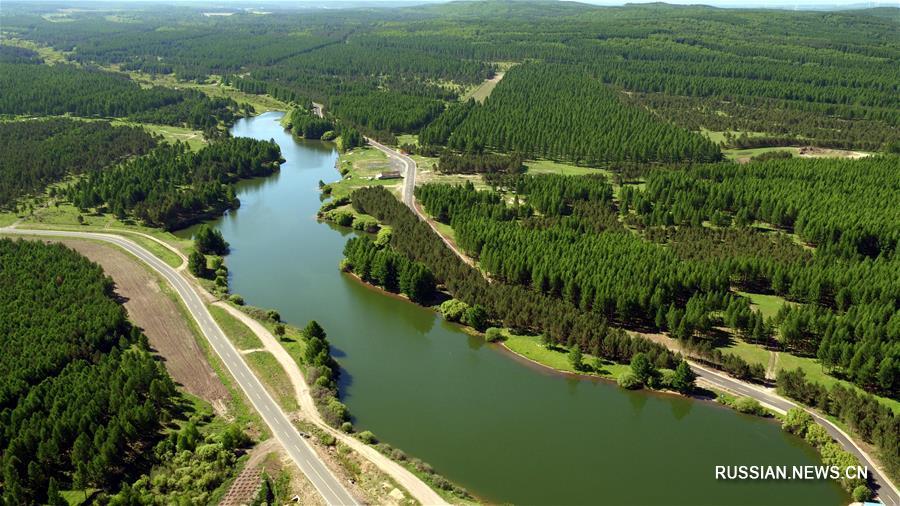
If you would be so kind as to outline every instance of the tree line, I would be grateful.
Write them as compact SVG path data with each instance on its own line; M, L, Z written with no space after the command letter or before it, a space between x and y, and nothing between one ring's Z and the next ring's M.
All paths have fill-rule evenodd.
M263 141L246 138L228 138L209 144L197 152L192 152L182 143L161 145L148 154L128 161L112 169L91 174L69 186L64 193L73 204L82 209L104 207L120 218L132 216L151 226L173 229L185 226L205 216L215 216L238 204L231 184L240 179L271 175L277 168L282 155L275 141Z
M8 207L14 204L18 197L43 191L48 184L62 180L66 176L98 171L125 158L145 154L156 145L157 141L140 127L115 126L103 121L82 121L59 118L0 122L0 207Z
M866 442L874 445L877 449L879 458L890 478L895 482L900 476L900 416L869 394L861 393L838 385L828 388L818 383L809 381L802 370L798 369L793 371L783 370L778 375L778 392L784 395L816 408L825 413L835 417L848 426Z
M583 312L569 302L530 290L521 286L486 280L479 271L460 260L427 225L382 187L371 187L357 190L352 194L353 205L356 210L373 216L392 227L391 246L414 261L423 263L434 274L436 281L444 285L453 296L471 306L485 307L489 320L496 320L520 333L543 333L549 340L571 347L578 346L587 352L626 364L634 354L643 352L660 368L675 368L678 358L663 346L643 338L629 335L620 329L612 328L601 315L595 312Z
M234 120L238 107L233 100L225 98L211 98L197 90L178 90L160 87L143 88L124 75L67 64L57 65L0 63L0 86L6 91L0 98L0 113L9 114L70 115L86 117L128 118L136 121L193 127L202 130L212 129L221 123L230 123Z

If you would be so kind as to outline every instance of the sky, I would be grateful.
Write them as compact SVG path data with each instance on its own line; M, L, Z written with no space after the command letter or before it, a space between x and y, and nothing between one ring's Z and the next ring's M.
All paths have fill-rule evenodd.
M857 8L878 7L900 7L900 0L875 0L871 1L859 0L665 0L665 3L684 5L698 4L729 8L767 8L802 9ZM331 3L341 7L369 4L376 5L412 5L428 3L439 3L444 0L339 0L335 1L325 0L108 0L115 2L145 2L206 4L233 7L244 5L258 7L268 5L313 5L326 6ZM626 3L652 3L660 0L576 0L582 3L609 6L622 5ZM61 3L76 5L80 3L96 3L98 0L57 0Z

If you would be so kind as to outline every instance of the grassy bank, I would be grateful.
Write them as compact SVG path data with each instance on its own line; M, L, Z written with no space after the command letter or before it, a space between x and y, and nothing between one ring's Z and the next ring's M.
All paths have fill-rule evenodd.
M561 372L593 376L614 380L631 371L630 366L625 364L617 364L601 358L598 363L598 358L588 354L583 354L583 363L589 367L581 371L576 370L569 359L569 350L557 345L551 348L546 347L539 336L532 336L514 335L504 328L503 332L504 338L503 345L509 350L525 358L541 365Z

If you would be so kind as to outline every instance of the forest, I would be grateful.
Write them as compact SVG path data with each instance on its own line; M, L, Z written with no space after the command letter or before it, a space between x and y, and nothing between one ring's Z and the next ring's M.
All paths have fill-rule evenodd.
M590 311L584 312L568 300L536 292L514 284L490 282L475 268L465 263L451 251L426 223L422 222L387 190L382 187L369 187L356 190L352 196L353 207L358 211L372 215L392 228L390 247L414 262L420 262L432 272L436 282L441 283L457 299L472 307L480 306L486 314L483 320L483 328L495 322L511 328L517 333L530 334L541 333L550 341L572 347L621 363L629 363L635 354L644 353L655 367L675 369L682 358L660 345L642 337L629 335L621 329L613 327L602 314ZM347 246L348 260L352 265L356 250L368 248L359 243L353 243Z
M211 143L197 152L191 152L184 143L163 144L144 156L129 160L109 170L91 173L63 190L63 194L77 207L84 210L102 207L121 219L135 218L150 226L161 227L169 230L183 227L205 217L215 216L239 204L231 184L241 179L270 175L277 170L282 156L277 143L246 138L228 138Z
M662 162L717 161L722 157L719 148L703 136L689 132L657 118L643 109L627 105L611 90L598 81L568 67L527 63L517 66L508 72L482 106L473 107L448 138L449 146L462 151L478 151L486 149L521 153L528 158L544 157L595 166L616 162Z
M170 411L176 388L162 366L146 350L146 338L126 320L124 309L113 299L112 282L99 267L64 246L0 239L0 283L6 288L0 292L0 336L2 380L0 384L0 440L4 502L11 504L48 502L48 487L75 488L95 487L118 490L118 484L146 455Z
M10 122L0 122L0 209L12 206L19 197L43 191L48 184L62 180L66 176L94 172L129 157L145 154L156 145L157 141L140 127L122 126L113 126L103 121L82 121L59 118Z
M144 88L124 75L71 64L44 65L39 62L27 63L0 63L0 87L5 91L0 98L0 114L23 115L69 115L85 117L126 118L136 121L192 127L201 130L213 129L222 122L233 122L238 106L233 100L221 98L211 98L198 91L182 90L160 87Z
M850 149L883 150L897 138L900 41L896 40L896 13L890 8L832 12L785 11L774 17L759 9L726 10L700 6L642 5L603 7L583 4L514 3L493 0L392 9L345 9L340 14L279 8L274 16L260 16L239 12L231 16L205 17L198 9L150 10L129 14L129 23L114 22L95 12L67 13L67 23L54 23L41 17L41 7L12 3L4 20L6 32L66 52L66 59L85 67L96 64L199 83L218 75L237 88L300 103L310 100L325 104L327 112L380 137L423 129L422 145L451 143L456 150L482 146L594 163L610 160L710 160L717 157L715 148L689 132L752 132L779 144L810 144ZM513 65L485 105L457 106L468 88ZM544 113L536 125L519 123L523 104L499 100L524 94L545 99L528 105ZM606 142L604 133L620 135L621 145L600 149L585 140L587 134ZM9 50L2 59L20 68L33 59L19 50ZM619 121L594 125L589 119L601 113ZM569 76L570 85L554 88L558 74ZM575 113L572 132L560 119ZM646 142L651 134L665 140L660 146ZM502 110L503 118L487 118L485 112ZM572 98L594 97L590 103L573 103Z
M774 325L779 329L781 347L797 355L817 357L829 373L855 382L866 390L890 397L898 396L900 297L896 243L898 218L892 204L896 162L891 157L856 161L812 160L776 160L745 165L706 165L680 170L660 169L650 172L644 191L625 186L616 202L609 186L600 176L505 176L494 189L512 194L512 204L495 192L476 191L473 185L423 184L415 193L429 214L453 227L457 243L494 279L521 286L550 297L564 300L586 312L596 312L616 325L667 331L709 354L707 336L719 319L754 342L771 345ZM734 289L776 294L801 304L785 305L769 323L730 293ZM772 221L805 238L822 238L812 254L781 232L752 227L757 220L767 221L781 212L794 217ZM858 206L839 205L850 196Z

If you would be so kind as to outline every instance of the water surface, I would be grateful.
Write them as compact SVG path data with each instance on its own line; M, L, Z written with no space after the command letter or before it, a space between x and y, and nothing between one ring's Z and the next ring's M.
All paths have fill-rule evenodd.
M238 121L232 134L278 141L286 161L276 176L239 183L240 208L213 222L231 245L228 263L231 289L253 306L277 309L285 320L299 326L314 318L326 328L342 370L341 392L359 430L370 430L385 442L427 462L445 476L486 501L534 504L847 505L848 497L834 482L716 482L713 466L747 464L811 465L820 463L814 451L797 438L783 432L774 422L736 413L717 405L668 395L625 391L608 382L573 379L528 367L441 320L433 311L384 295L340 273L338 267L349 232L315 220L320 200L317 183L339 178L334 166L337 154L330 143L295 141L278 124L279 112Z

